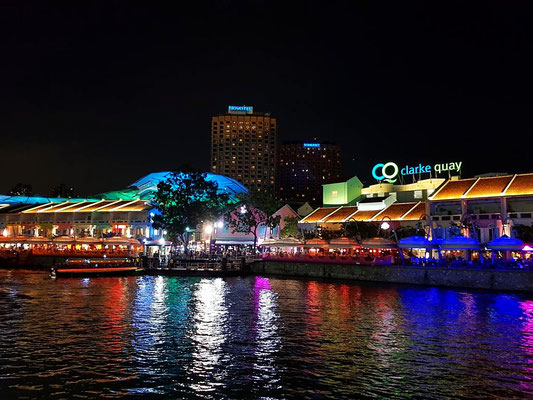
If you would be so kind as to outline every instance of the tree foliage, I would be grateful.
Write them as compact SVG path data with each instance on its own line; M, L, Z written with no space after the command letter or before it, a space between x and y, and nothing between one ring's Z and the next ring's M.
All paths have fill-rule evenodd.
M32 186L29 184L18 183L13 187L12 187L8 194L12 196L32 196Z
M157 229L163 229L167 231L167 238L174 243L181 243L187 246L188 238L187 228L192 229L206 221L212 221L224 213L230 199L228 194L219 193L217 183L206 180L206 173L183 168L171 173L168 179L159 183L153 201L156 208L161 214L153 216L153 226Z
M360 242L362 240L370 238L377 236L378 232L378 228L377 224L371 222L355 221L351 221L344 224L345 236L353 238Z
M239 196L239 200L237 204L225 214L225 219L232 232L237 232L247 234L253 234L254 238L254 249L257 244L258 230L261 225L264 225L272 230L279 225L281 219L280 215L273 215L279 208L279 203L271 196L267 194L256 193Z
M280 234L280 238L295 237L295 239L298 235L298 222L301 218L298 216L290 217L292 216L286 216L284 219L284 224L285 222L283 229L281 229Z

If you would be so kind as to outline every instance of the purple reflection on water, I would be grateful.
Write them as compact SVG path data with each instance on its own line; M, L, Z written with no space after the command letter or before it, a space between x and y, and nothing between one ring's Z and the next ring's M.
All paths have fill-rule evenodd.
M253 297L255 314L257 315L257 313L260 307L261 291L266 290L271 290L270 280L268 278L260 277L256 277L255 280L253 289L254 295Z
M525 348L524 351L530 357L527 361L528 366L523 368L531 374L528 375L524 375L523 378L526 381L521 381L520 386L528 390L529 391L533 390L533 381L532 377L533 373L533 300L527 300L520 303L520 307L524 314L523 316L524 322L522 326L522 338L523 344Z

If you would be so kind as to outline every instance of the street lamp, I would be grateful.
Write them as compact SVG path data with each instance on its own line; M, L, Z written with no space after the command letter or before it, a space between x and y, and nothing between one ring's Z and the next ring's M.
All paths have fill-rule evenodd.
M378 236L379 234L379 230L382 229L386 231L387 230L392 228L392 231L394 235L397 245L399 244L397 233L392 223L392 219L388 216L384 216L381 220L381 222L378 229ZM400 248L399 252L402 264L403 265L405 264L404 259L403 252Z
M211 254L211 248L212 234L214 229L214 225L209 223L208 224L204 226L204 231L208 236L209 234L209 251Z

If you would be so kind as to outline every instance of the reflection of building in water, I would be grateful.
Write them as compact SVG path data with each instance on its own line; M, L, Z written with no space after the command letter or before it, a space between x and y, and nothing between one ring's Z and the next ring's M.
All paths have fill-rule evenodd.
M269 279L262 277L256 277L254 284L254 309L257 314L254 328L255 336L255 354L257 361L254 367L261 371L263 375L268 381L272 388L276 388L276 384L271 380L280 375L276 365L276 354L280 351L281 345L281 338L279 334L279 317L277 301L278 294L272 290Z
M225 296L227 288L227 284L222 278L211 280L201 280L195 287L194 296L194 325L192 329L192 363L188 372L196 377L191 385L193 390L202 392L215 390L218 386L224 382L225 371L221 364L222 348L228 337L226 322L228 313Z

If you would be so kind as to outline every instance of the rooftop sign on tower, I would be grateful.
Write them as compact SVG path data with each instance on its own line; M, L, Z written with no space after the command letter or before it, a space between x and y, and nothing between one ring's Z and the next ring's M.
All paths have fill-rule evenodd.
M229 105L228 108L228 113L233 114L252 114L253 112L253 106L237 106Z

